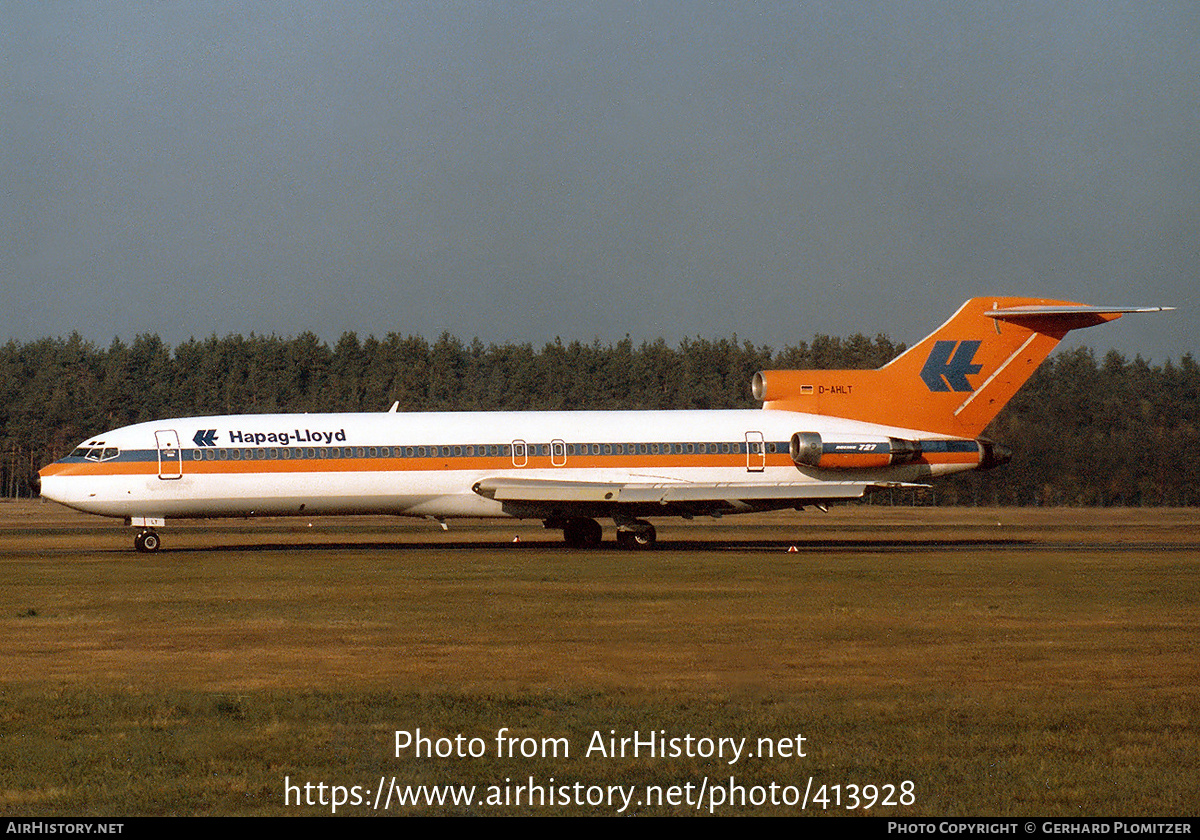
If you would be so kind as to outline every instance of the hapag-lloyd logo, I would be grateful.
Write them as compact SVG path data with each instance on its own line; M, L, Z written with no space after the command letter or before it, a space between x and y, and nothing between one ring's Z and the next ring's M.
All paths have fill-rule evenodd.
M305 429L296 429L292 431L263 432L234 430L228 432L230 444L260 445L266 443L285 445L306 443L327 444L347 441L345 428L335 431L329 431ZM200 447L218 446L218 435L215 429L198 430L192 440Z
M978 340L940 340L935 342L927 360L919 375L931 391L938 392L958 391L969 392L975 390L966 376L980 373L982 365L973 363L973 358L982 342Z

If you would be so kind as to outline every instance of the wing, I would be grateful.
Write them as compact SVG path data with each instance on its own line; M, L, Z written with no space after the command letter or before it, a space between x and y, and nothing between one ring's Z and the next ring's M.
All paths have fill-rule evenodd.
M708 515L804 507L861 498L870 490L889 487L922 487L926 485L853 481L793 483L665 483L626 481L609 483L560 481L551 479L488 478L473 485L474 492L502 503L505 512L518 517L547 518L566 515L595 517L610 516L617 512L633 516Z

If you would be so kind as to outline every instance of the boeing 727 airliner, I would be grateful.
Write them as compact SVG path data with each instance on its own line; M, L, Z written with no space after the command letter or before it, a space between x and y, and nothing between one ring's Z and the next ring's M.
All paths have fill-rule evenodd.
M862 497L876 488L917 485L933 477L1004 464L1010 452L979 435L1068 331L1159 308L1102 307L1027 298L977 298L969 301L930 336L878 370L763 371L751 383L762 410L384 413L206 416L141 423L93 437L34 477L42 496L81 511L123 519L137 529L136 550L156 552L166 520L178 518L384 514L437 518L503 516L541 520L575 546L597 546L602 540L601 518L614 521L619 545L653 547L657 535L650 518L707 516L812 506Z

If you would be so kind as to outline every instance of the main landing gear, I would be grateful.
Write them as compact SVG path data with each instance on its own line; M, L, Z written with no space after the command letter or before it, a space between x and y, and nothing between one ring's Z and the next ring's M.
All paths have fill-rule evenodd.
M596 520L588 518L571 518L562 523L564 539L569 546L577 548L590 548L599 546L602 541L602 528Z
M653 548L656 541L656 530L652 524L643 520L636 520L632 523L627 525L619 525L617 532L617 541L620 546L627 549L646 550Z
M149 529L145 529L136 535L134 541L134 548L140 553L153 553L158 551L160 547L160 539L156 531Z
M561 520L547 520L544 526L548 528L562 528L565 542L573 548L593 548L601 545L603 536L600 524L595 519L580 517ZM643 520L620 521L617 531L617 543L621 548L644 550L654 547L656 540L656 530L652 524Z

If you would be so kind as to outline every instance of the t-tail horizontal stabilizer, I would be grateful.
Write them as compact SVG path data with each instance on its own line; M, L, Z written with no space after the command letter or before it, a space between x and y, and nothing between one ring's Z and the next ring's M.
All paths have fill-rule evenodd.
M823 371L766 371L755 374L754 393L767 409L787 410L848 419L960 437L977 437L1069 331L1115 320L1124 314L1166 311L1172 307L1098 307L1068 302L1025 298L995 297L969 299L947 322L915 346L878 370Z

